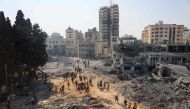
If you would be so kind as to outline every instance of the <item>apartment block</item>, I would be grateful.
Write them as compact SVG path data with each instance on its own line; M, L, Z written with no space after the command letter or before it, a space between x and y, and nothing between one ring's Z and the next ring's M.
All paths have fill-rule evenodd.
M116 43L118 42L119 34L119 8L117 4L115 4L109 7L105 6L100 8L99 13L99 31L102 33L103 43L104 48L110 48L112 45L112 43Z
M68 27L68 29L66 29L66 46L65 44L66 50L66 55L69 56L78 57L79 55L79 42L80 44L83 40L83 33L80 31L72 29L74 28Z
M188 28L184 27L184 25L170 24L163 24L163 21L160 21L154 25L149 25L145 27L143 32L142 35L143 42L148 44L163 45L171 44L180 45L184 44L183 35L184 31Z
M65 55L65 39L63 39L63 37L59 34L61 33L52 33L51 36L49 36L46 40L46 45L47 47L46 48L48 55Z

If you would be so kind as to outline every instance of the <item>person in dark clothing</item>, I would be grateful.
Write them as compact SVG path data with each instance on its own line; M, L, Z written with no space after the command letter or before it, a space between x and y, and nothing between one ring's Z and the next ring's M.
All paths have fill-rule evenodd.
M79 76L80 81L82 82L82 76Z
M131 109L137 109L137 103L135 101L133 108Z
M51 91L51 86L49 84L48 89L48 91Z
M10 109L10 100L8 100L7 103L7 109Z
M74 78L73 77L71 78L72 82L74 82Z
M68 90L70 90L70 84L68 80L67 87L68 85Z
M37 98L34 94L32 100L32 105L34 105L36 103L37 99Z
M109 83L107 83L107 91L109 91L109 87L110 87Z
M106 83L104 81L104 88L106 88Z
M91 77L89 80L90 85L93 86Z
M97 85L98 89L100 86L100 84L98 82Z
M64 90L65 88L63 84L61 88L62 93L64 93Z
M115 102L118 102L119 100L118 95L116 95L115 98Z
M127 100L125 98L124 103L124 105L127 106Z
M84 78L83 76L85 82L86 78L84 75Z
M104 86L103 85L102 79L100 82L100 87Z

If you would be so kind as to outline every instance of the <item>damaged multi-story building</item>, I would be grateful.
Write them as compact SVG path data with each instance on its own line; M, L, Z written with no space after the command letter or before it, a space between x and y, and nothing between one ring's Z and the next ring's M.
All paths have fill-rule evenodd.
M190 45L170 45L164 46L164 47L160 45L161 46L156 45L139 43L137 44L133 43L135 44L119 44L113 48L113 57L112 55L113 62L113 67L119 69L124 72L143 72L148 71L149 66L154 66L158 64L158 63L165 64L185 65L189 65L188 64L190 61Z

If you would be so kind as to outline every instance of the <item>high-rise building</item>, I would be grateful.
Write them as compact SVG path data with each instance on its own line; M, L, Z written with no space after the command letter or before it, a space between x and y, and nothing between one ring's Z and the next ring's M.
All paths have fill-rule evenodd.
M160 21L154 25L149 25L145 27L143 32L142 34L143 42L147 43L148 44L162 45L171 44L180 45L184 43L183 40L183 34L186 29L187 31L187 28L183 26L185 25L169 24L164 24L162 23L164 22Z
M117 4L115 4L108 7L101 7L99 11L99 30L101 34L102 32L103 44L104 48L108 48L112 47L112 43L116 43L118 42L119 34L119 8Z

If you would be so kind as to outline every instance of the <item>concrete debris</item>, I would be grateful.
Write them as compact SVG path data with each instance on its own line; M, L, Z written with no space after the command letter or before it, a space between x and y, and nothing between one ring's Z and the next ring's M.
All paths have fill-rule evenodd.
M124 92L129 98L135 101L142 102L150 106L147 106L151 109L158 107L166 109L171 108L177 109L173 107L172 107L175 103L175 107L183 107L187 105L186 101L190 100L190 74L188 69L184 66L174 65L172 65L158 64L154 70L153 68L151 75L149 76L144 76L133 78L132 78L130 82L128 82L127 87ZM189 109L187 108L182 108L185 109ZM135 92L130 92L133 91Z

